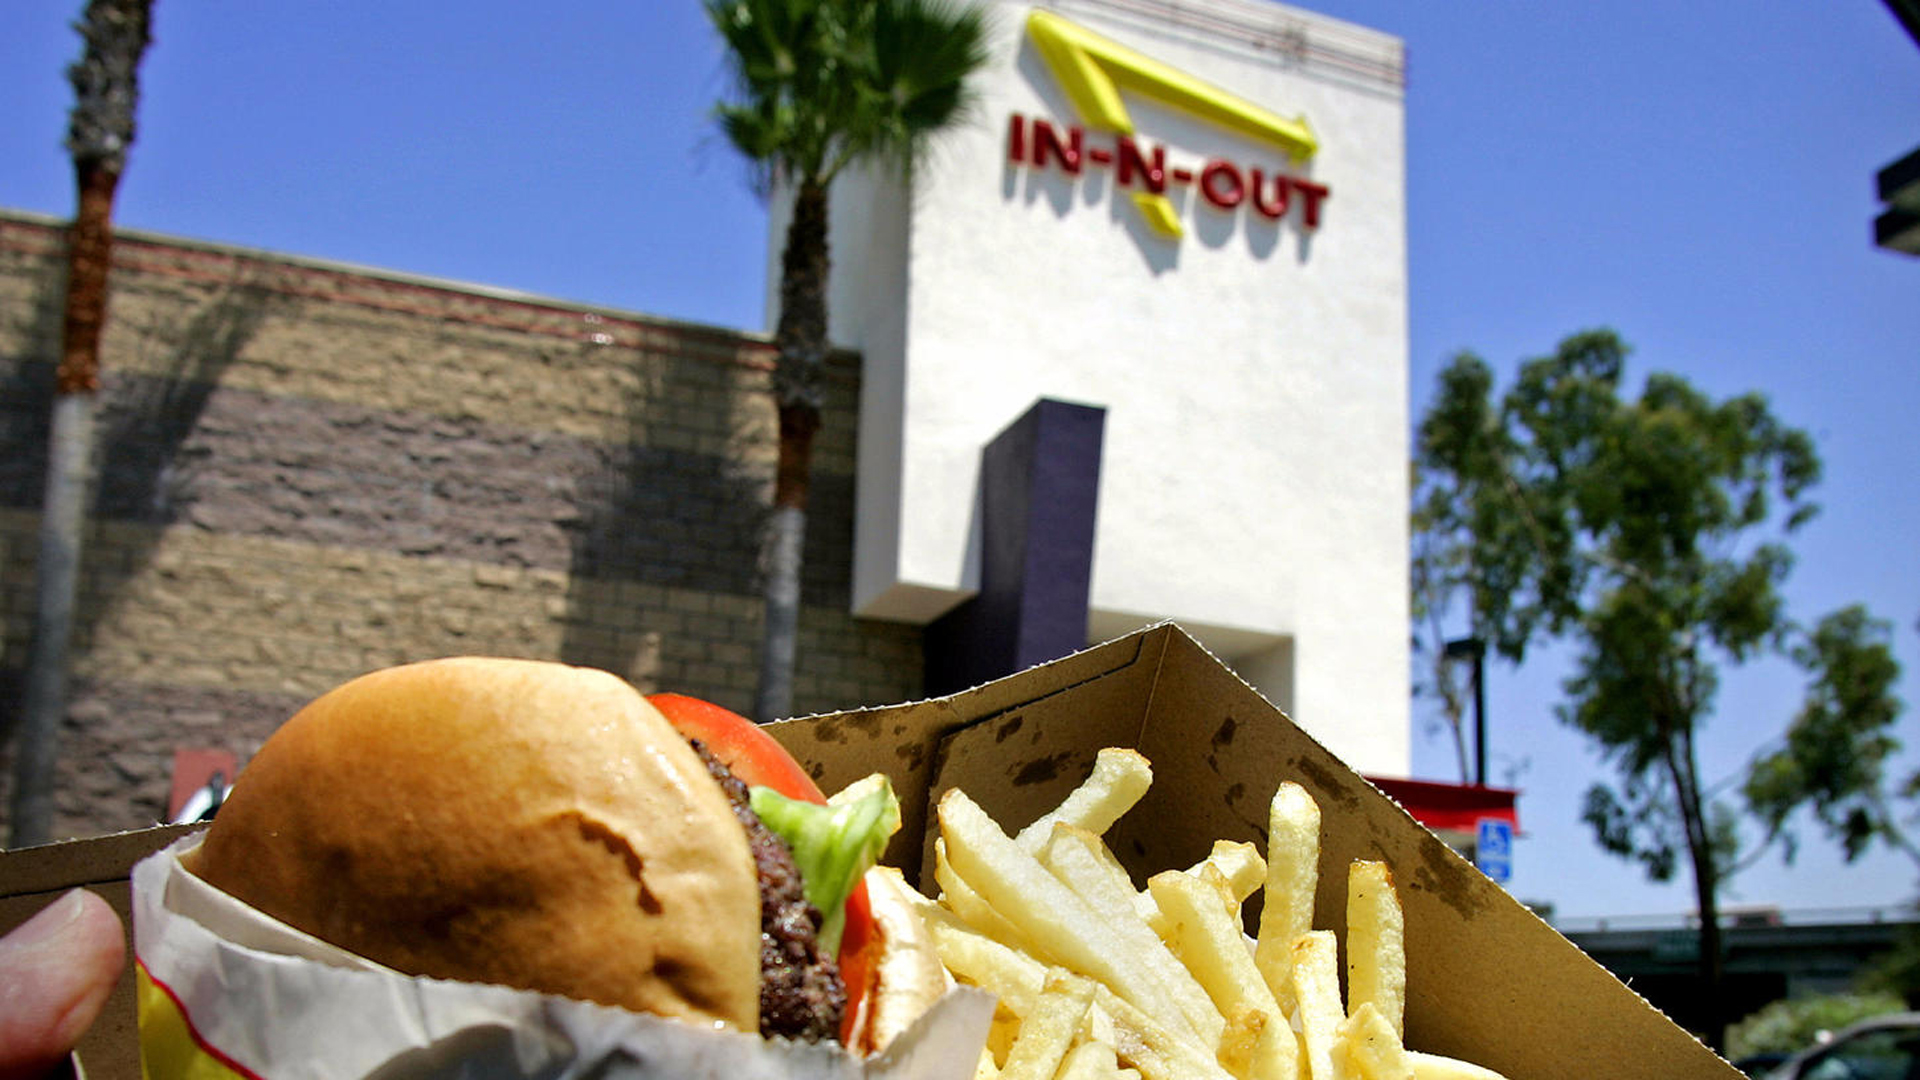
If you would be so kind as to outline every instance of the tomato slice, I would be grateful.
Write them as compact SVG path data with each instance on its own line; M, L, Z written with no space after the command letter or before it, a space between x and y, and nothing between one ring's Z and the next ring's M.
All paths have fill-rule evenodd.
M791 799L824 805L828 800L814 781L780 744L757 725L743 716L703 700L675 693L649 694L648 699L684 737L697 739L736 776L749 785L768 787Z
M703 700L675 693L656 693L647 698L683 736L698 740L735 775L750 786L765 786L791 799L824 805L828 799L804 769L771 735L743 716ZM842 938L836 959L849 998L841 1031L843 1043L849 1039L862 997L869 988L870 947L876 943L866 885L857 881L847 900Z

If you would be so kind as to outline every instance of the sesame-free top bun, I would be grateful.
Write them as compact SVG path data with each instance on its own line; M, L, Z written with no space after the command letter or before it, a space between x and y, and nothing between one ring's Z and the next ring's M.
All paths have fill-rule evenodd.
M364 675L312 701L272 735L239 777L187 868L247 904L344 949L407 973L506 985L757 1031L760 939L759 891L744 832L696 752L637 691L610 673L546 662L457 657L402 666Z

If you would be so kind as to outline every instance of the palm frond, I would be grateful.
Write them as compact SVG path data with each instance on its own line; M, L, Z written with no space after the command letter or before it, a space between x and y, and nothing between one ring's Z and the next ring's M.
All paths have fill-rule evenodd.
M951 126L966 113L966 78L987 61L985 19L977 9L947 0L705 0L708 15L727 46L734 98L717 109L722 130L763 177L778 175L800 182L829 183L841 168L855 160L876 159L910 169L932 135Z

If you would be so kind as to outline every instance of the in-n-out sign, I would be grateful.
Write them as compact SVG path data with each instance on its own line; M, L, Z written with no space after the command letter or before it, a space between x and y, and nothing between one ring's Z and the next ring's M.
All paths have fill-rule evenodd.
M1120 95L1121 89L1152 99L1281 150L1295 165L1314 156L1319 142L1304 117L1286 118L1042 9L1028 14L1027 33L1087 127L1113 135L1111 143L1090 136L1080 124L1058 127L1047 120L1014 114L1008 125L1008 160L1042 169L1054 164L1073 177L1088 168L1112 168L1116 187L1130 190L1135 203L1155 230L1176 239L1185 231L1168 192L1171 187L1189 187L1216 209L1231 211L1245 204L1264 217L1278 221L1298 206L1300 227L1311 230L1319 226L1330 188L1275 168L1249 167L1218 157L1198 167L1168 166L1166 146L1143 149L1133 137L1135 128Z

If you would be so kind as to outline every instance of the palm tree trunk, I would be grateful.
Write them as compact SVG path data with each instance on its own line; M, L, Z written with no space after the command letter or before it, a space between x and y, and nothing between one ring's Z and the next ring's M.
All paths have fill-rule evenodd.
M765 622L761 675L754 716L763 724L792 714L793 677L797 659L798 618L801 599L801 578L812 441L820 419L818 408L782 404L779 409L780 446L774 505L767 525L766 543Z
M781 307L774 339L778 352L773 380L779 419L779 456L773 504L765 535L764 629L759 683L754 710L755 719L763 723L791 715L801 593L801 577L814 436L821 422L821 373L828 350L826 292L829 268L827 190L819 183L803 182L797 191L782 258Z
M94 453L100 343L105 319L111 246L111 214L119 173L96 162L77 162L79 208L71 231L61 357L56 370L44 504L39 534L35 616L15 752L9 847L44 843L51 838L53 789L59 730L66 711L69 653Z

